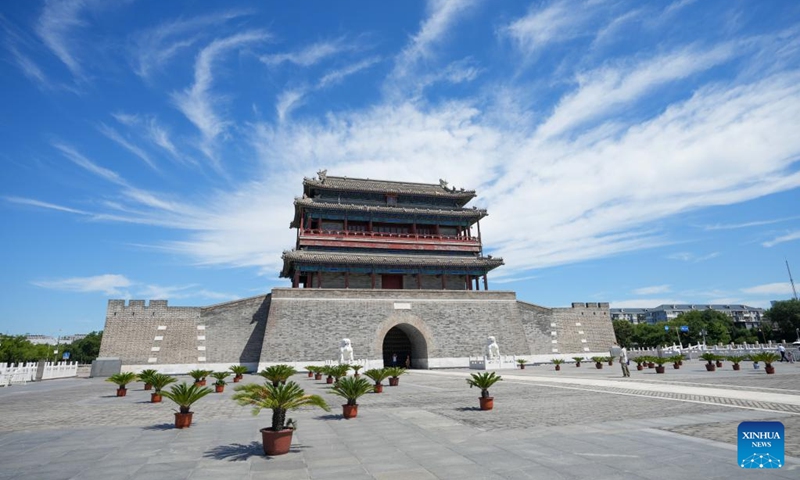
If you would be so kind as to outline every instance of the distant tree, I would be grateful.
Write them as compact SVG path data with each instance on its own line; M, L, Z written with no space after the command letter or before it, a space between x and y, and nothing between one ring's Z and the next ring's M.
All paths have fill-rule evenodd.
M34 345L23 335L14 336L0 335L0 362L9 363L30 362L45 359L52 358L52 345Z
M731 342L733 332L735 328L733 320L724 313L708 309L700 311L698 310L684 313L680 315L675 319L670 321L671 328L679 328L684 325L689 327L689 331L685 333L681 333L681 338L684 343L690 343L697 344L702 342L702 330L706 331L705 339L707 344L727 344ZM677 337L673 334L674 341L677 341Z
M99 354L100 346L102 338L102 331L98 332L92 332L82 339L77 340L62 348L63 351L70 352L70 360L84 364L91 363Z
M617 341L620 345L630 349L633 338L634 329L634 325L630 322L626 320L614 320L612 323Z
M774 336L770 337L776 340L786 340L790 342L794 341L796 336L796 329L800 327L800 301L792 299L790 300L775 302L770 309L765 312L764 318L767 325L774 325L775 329Z
M633 326L633 333L631 339L631 344L641 347L656 347L668 343L665 333L664 324L638 324Z

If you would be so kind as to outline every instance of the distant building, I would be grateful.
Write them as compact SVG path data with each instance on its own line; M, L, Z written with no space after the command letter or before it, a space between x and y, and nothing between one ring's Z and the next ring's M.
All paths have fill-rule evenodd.
M721 304L663 304L653 308L611 308L610 313L612 320L627 320L634 324L645 323L652 324L669 321L687 312L710 310L721 312L731 318L736 326L750 328L759 327L761 323L764 312L763 308L751 307L746 305L736 304L725 305Z
M65 344L69 344L81 339L85 338L88 334L78 334L55 337L47 335L40 335L30 334L26 335L26 339L30 342L35 345L47 344L48 345Z

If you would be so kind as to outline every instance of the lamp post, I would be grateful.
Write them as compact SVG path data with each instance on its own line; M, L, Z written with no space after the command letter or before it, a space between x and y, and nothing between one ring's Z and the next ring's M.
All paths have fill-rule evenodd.
M706 347L706 340L705 335L706 337L707 332L705 329L701 329L701 331L700 332L703 338L703 342L704 350Z
M800 328L796 328L797 342L800 343Z

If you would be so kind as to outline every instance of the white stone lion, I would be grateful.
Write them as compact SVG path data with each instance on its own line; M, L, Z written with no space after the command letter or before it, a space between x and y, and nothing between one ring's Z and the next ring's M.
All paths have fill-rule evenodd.
M352 348L350 339L345 338L340 341L340 360L339 358L340 363L353 362L354 360L353 348Z
M495 360L500 358L499 347L494 336L489 336L487 339L485 349L485 357L490 360Z

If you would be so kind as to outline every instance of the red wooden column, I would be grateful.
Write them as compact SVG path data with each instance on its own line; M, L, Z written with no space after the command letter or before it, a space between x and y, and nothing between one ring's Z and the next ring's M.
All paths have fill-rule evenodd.
M295 270L293 277L292 286L292 288L298 288L299 286L299 280L300 274L299 270Z
M484 290L488 290L488 283L487 276L486 273L483 277L484 286Z
M421 273L418 272L416 275L417 279L416 277L417 288L420 289L421 289Z
M345 288L348 289L349 289L349 270L345 271Z
M322 272L320 271L317 272L317 277L318 281L317 284L317 288L322 288Z
M446 290L447 283L446 282L446 276L444 270L442 273L442 290Z
M465 279L467 287L467 290L472 290L472 279L470 275L468 274L467 274Z
M375 273L373 270L371 273L371 288L374 289L376 288Z

